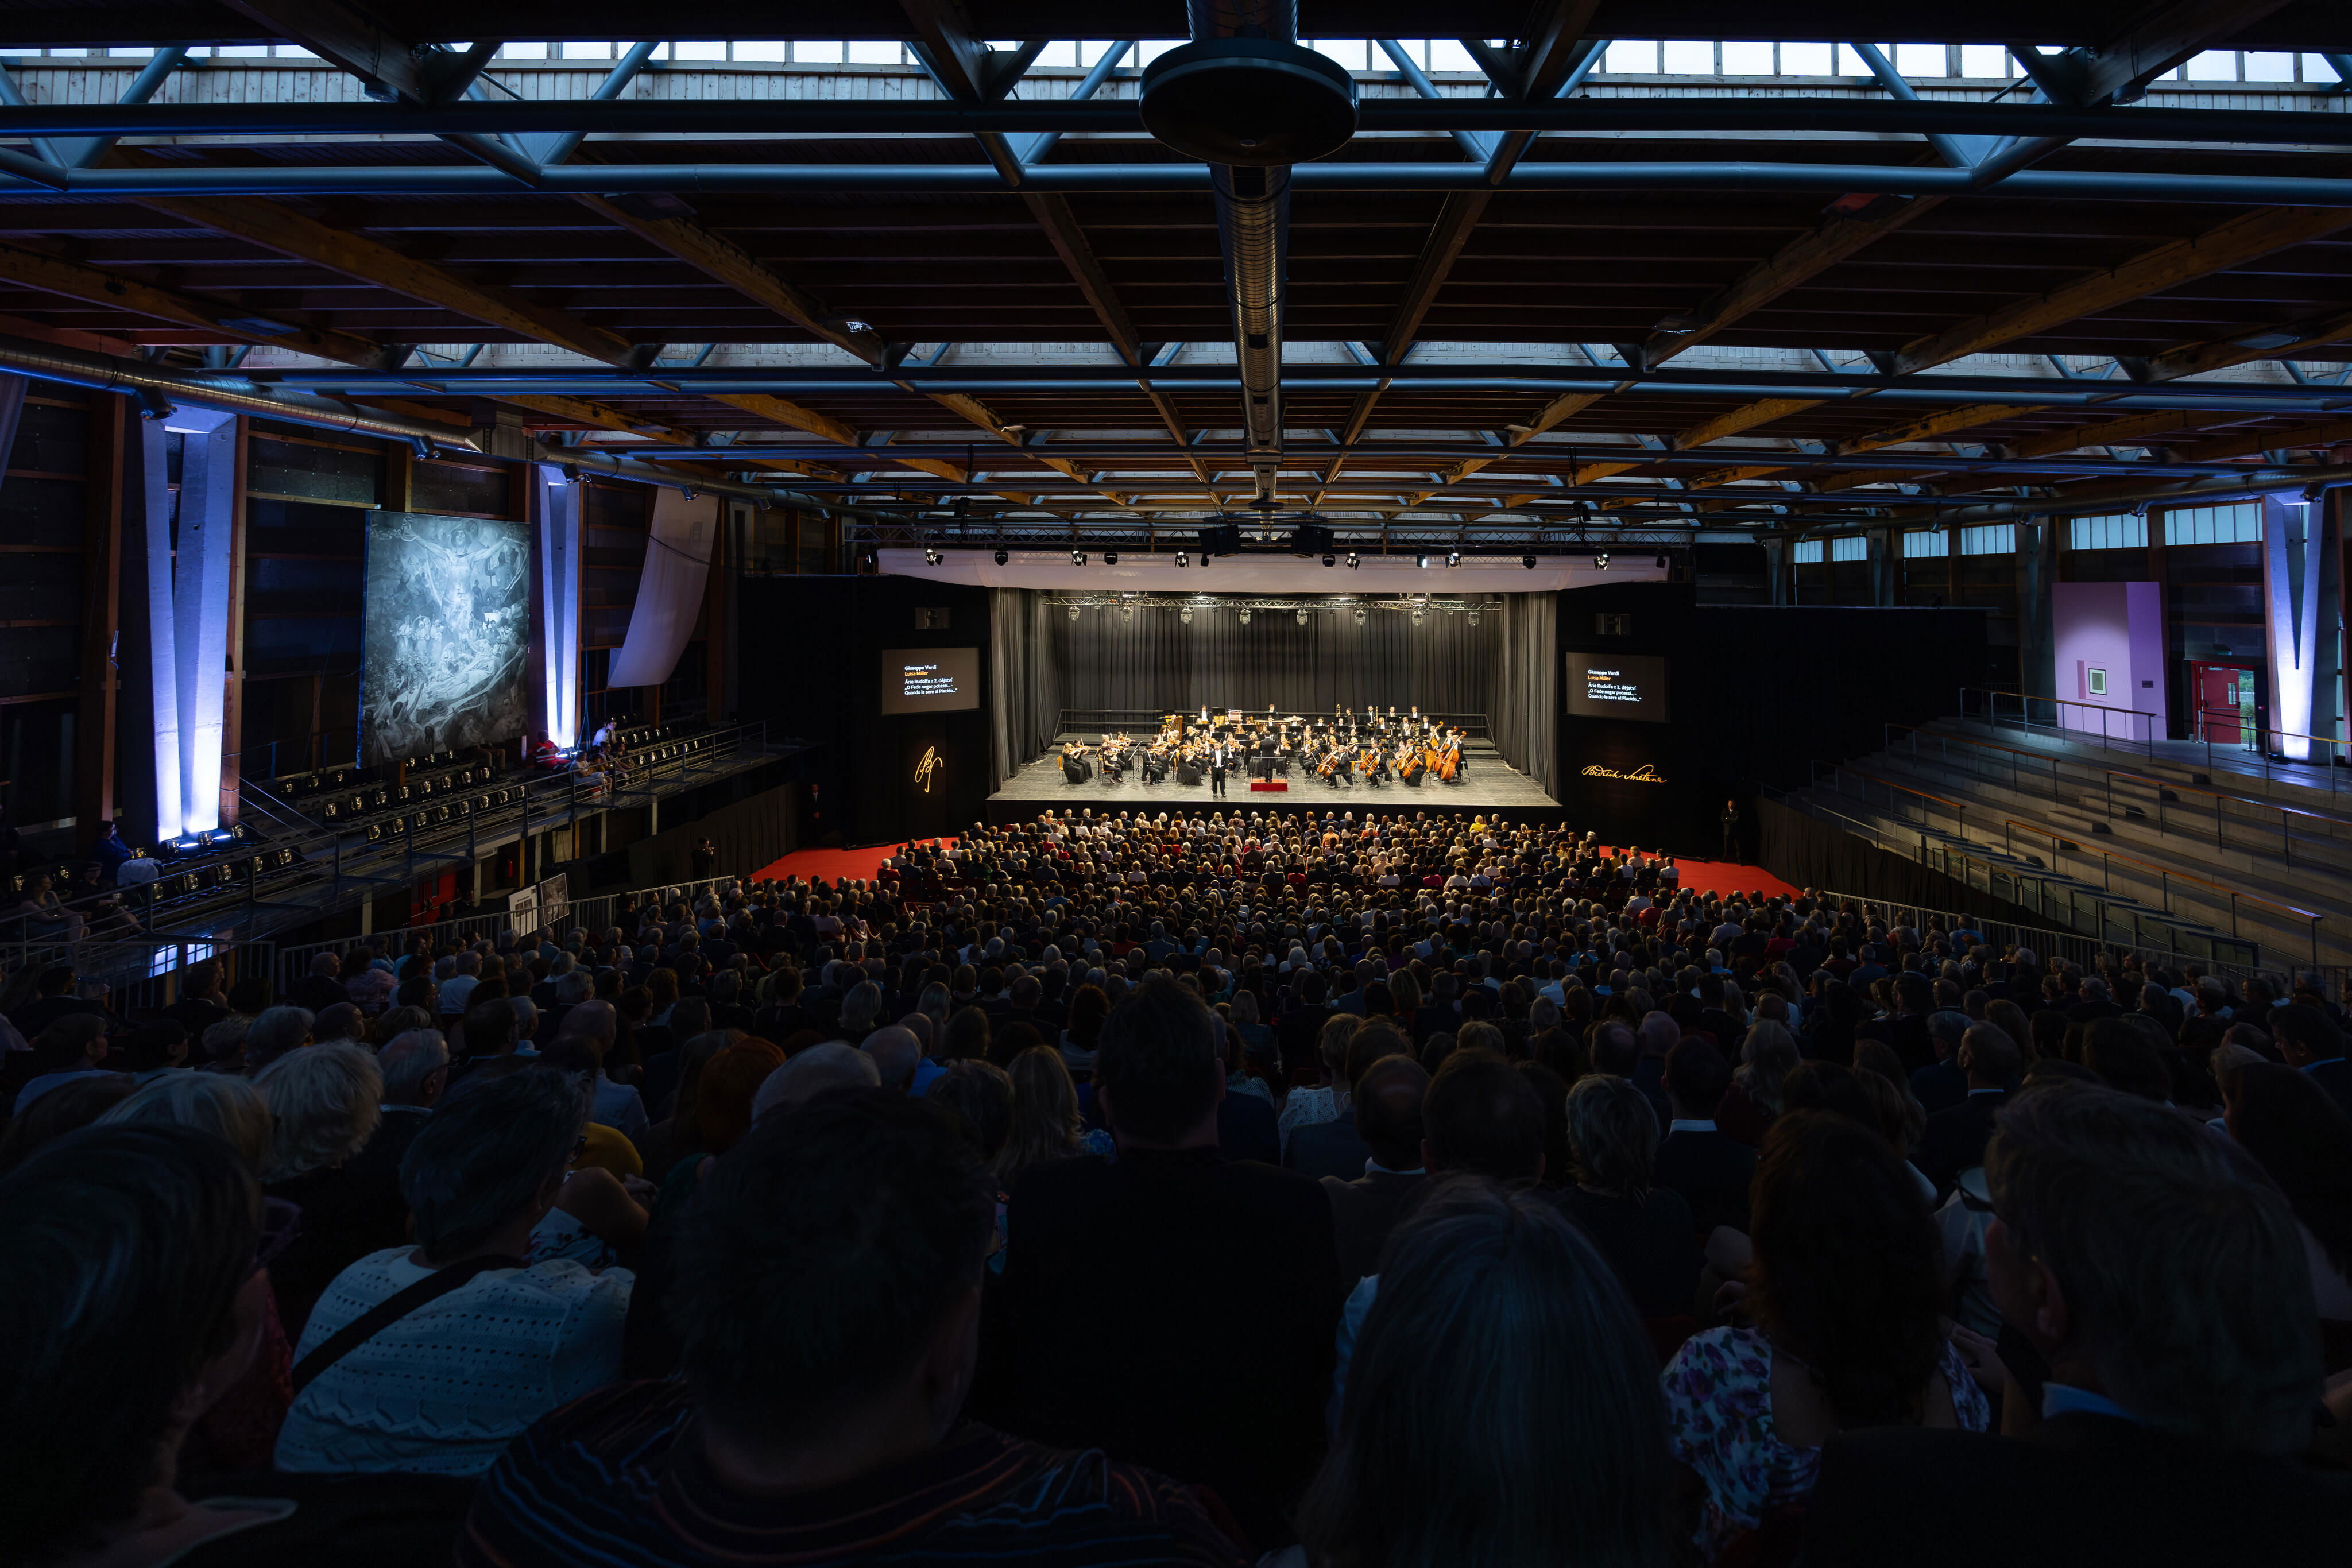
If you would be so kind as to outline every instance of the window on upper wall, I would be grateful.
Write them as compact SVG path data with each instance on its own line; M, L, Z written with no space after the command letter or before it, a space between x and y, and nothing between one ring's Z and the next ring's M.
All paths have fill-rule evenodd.
M1960 553L1965 556L2014 555L2016 549L2014 524L2003 523L1973 526L1959 529Z
M2259 501L2228 505L2173 509L2165 513L2165 536L2168 545L2258 543L2263 539L2262 505Z
M1859 535L1849 535L1830 539L1830 559L1838 562L1853 562L1867 559L1868 543L1865 537Z
M1835 74L1835 49L1832 43L1825 41L1810 42L1783 42L1779 45L1779 74L1802 76L1827 76Z
M1946 538L1942 530L1911 530L1902 535L1902 553L1905 559L1936 558L1947 556L1949 552Z
M1818 539L1801 539L1794 543L1793 559L1799 564L1821 563L1824 559L1824 541Z
M1635 40L1613 40L1609 45L1602 62L1602 70L1612 74L1656 74L1658 68L1658 47L1655 41Z
M2079 550L2145 548L2148 542L2146 516L2125 513L2069 518L2068 540L2070 549Z

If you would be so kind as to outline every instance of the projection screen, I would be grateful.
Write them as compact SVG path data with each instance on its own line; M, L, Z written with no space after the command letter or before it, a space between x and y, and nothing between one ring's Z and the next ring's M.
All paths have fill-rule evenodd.
M360 762L371 765L524 736L528 726L529 539L524 523L405 513L374 512L367 520Z

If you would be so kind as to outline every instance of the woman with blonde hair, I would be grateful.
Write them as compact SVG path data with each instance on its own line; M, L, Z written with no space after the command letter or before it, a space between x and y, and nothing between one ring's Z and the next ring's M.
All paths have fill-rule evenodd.
M1043 1045L1028 1048L1014 1058L1008 1071L1014 1093L1010 1132L992 1166L999 1190L1011 1193L1020 1174L1029 1167L1087 1152L1087 1141L1078 1106L1076 1088L1057 1050Z
M1717 1113L1717 1128L1727 1135L1752 1145L1759 1144L1764 1131L1783 1112L1782 1083L1799 1063L1800 1054L1793 1037L1778 1022L1767 1020L1755 1024L1748 1032L1731 1085Z
M278 1312L290 1338L297 1341L320 1294L344 1268L371 1252L400 1245L407 1236L405 1203L352 1175L345 1166L373 1134L381 1116L382 1078L375 1060L363 1047L346 1041L299 1048L271 1062L250 1080L273 1117L272 1137L261 1168L265 1195L298 1205L302 1211L300 1232L270 1270Z

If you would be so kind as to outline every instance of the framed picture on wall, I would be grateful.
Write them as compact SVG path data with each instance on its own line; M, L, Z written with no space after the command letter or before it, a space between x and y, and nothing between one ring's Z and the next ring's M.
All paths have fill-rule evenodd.
M2094 667L2086 670L2086 695L2095 697L2103 697L2108 695L2108 673L2105 669Z

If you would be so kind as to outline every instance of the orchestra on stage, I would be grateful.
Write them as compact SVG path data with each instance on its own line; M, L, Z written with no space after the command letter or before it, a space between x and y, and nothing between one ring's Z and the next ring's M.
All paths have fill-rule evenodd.
M1298 772L1323 780L1329 788L1380 787L1391 781L1417 789L1429 779L1455 783L1466 775L1463 730L1424 716L1417 709L1334 709L1329 716L1281 715L1271 706L1262 715L1202 708L1197 715L1166 714L1157 735L1139 741L1122 732L1105 734L1097 744L1068 741L1059 750L1065 781L1081 785L1099 776L1107 785L1121 783L1132 772L1151 786L1172 777L1183 786L1209 783L1213 796L1223 796L1228 774L1238 772L1266 782Z

